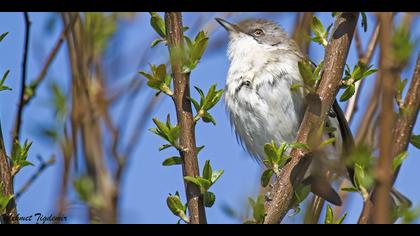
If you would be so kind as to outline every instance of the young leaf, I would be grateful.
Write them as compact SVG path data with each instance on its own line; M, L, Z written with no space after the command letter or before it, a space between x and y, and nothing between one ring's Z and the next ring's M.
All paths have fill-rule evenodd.
M203 170L203 175L202 173L203 178L208 180L211 181L212 173L212 168L210 164L210 160L206 160Z
M334 222L333 211L330 205L328 204L327 203L326 214L324 222L326 224L333 224Z
M342 95L341 95L339 100L342 102L347 100L349 99L354 95L355 91L355 86L354 84L350 84L346 89Z
M305 61L299 61L298 64L298 68L303 80L305 85L312 87L313 85L312 75L312 71L310 65Z
M361 24L363 28L364 32L367 32L367 17L365 12L361 12L362 18L362 20Z
M151 44L151 48L155 47L157 45L162 42L165 42L165 40L159 38L154 40L153 40Z
M182 203L178 194L174 194L176 195L171 195L167 197L167 205L171 212L175 215L181 218L184 222L188 223L189 222L189 218L187 217L185 213L186 211L186 206L183 204Z
M350 188L342 188L341 191L350 192L359 192L359 190L358 189L353 187L348 187Z
M266 187L269 183L271 179L271 178L274 173L273 169L268 169L264 171L261 177L261 185L262 187Z
M342 223L346 217L347 215L347 213L346 213L336 221L335 224L342 224Z
M217 171L213 171L211 179L211 183L214 184L221 176L224 172L224 170L215 170Z
M208 191L203 194L203 198L205 207L209 207L208 208L212 207L216 199L216 197L214 193Z
M4 85L5 81L9 74L10 70L7 70L4 74L1 80L0 81L0 91L7 90L12 90L11 88Z
M416 148L420 149L420 135L415 135L413 134L410 139L410 143L416 147Z
M408 155L407 151L404 151L402 152L395 157L392 161L392 170L395 171L396 171L396 170L402 163L407 157Z
M7 36L9 32L4 32L6 33L2 33L0 36L0 42Z
M158 13L154 12L150 12L151 17L150 22L151 25L156 32L157 33L163 38L167 37L166 36L166 33L165 24L163 20Z
M162 164L163 166L167 166L178 165L182 164L182 160L181 157L175 156L171 156L173 157L170 157L164 160Z
M159 151L161 151L170 147L172 147L172 145L170 144L165 144L159 147Z
M253 210L253 217L256 223L263 223L265 216L264 200L264 196L260 195L255 202L253 199L249 198L249 203L251 206Z
M322 148L331 144L335 142L337 140L335 139L337 138L334 137L330 138L326 140L325 140L320 144L320 148Z

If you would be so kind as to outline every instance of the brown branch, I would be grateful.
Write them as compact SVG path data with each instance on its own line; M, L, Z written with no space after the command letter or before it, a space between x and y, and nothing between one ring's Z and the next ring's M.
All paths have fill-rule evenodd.
M412 130L416 121L418 113L420 101L420 60L418 55L416 66L413 75L409 90L408 91L403 106L408 112L398 114L392 134L392 148L390 154L391 162L394 157L402 152L407 150ZM365 200L364 206L358 222L363 224L371 222L382 223L375 220L375 208L383 207L376 202L379 194L385 194L385 193L379 193L376 185L371 192L368 199ZM399 65L391 65L391 76L397 78L402 69L397 66ZM398 167L394 173L391 172L390 182L390 189L398 176L399 168ZM407 14L403 21L404 27L409 27L411 21L409 20L410 16ZM389 222L390 219L383 219ZM389 193L387 193L389 197Z
M302 52L306 55L308 54L309 47L310 41L310 37L312 19L314 14L313 12L306 12L302 13L298 13L297 16L294 32L293 31L292 37L295 41Z
M345 110L345 117L349 124L352 122L354 113L357 109L357 106L360 92L363 86L363 84L365 80L360 80L362 81L357 81L355 84L355 94L349 100ZM379 24L377 24L367 47L366 52L359 57L359 61L366 65L370 63L371 60L378 41L379 31Z
M179 139L180 153L182 159L183 175L186 176L199 176L199 170L196 153L195 128L195 124L193 118L191 104L188 98L190 96L189 83L189 74L181 73L181 64L176 52L178 50L183 47L182 15L178 12L166 12L165 16L166 32L171 61L172 72L174 81L174 94L173 98L176 109L178 123L180 127L180 135ZM201 223L206 223L205 206L204 208L203 199L197 186L189 182L184 180L186 192L190 222L194 224Z
M359 13L341 13L336 19L332 37L327 47L324 62L324 72L318 88L316 94L320 102L311 102L306 109L305 114L297 135L297 142L303 143L307 143L308 139L315 130L319 128L325 119L327 114L334 102L338 91L350 45L357 22ZM266 217L264 223L272 224L277 223L282 220L289 209L293 195L294 190L298 183L300 183L311 161L311 153L298 149L293 149L291 153L291 160L282 170L277 179L273 192L272 200L266 203Z
M379 152L379 157L377 166L375 170L376 180L377 194L375 194L374 223L390 223L389 215L390 198L390 194L392 179L392 173L391 166L393 157L392 154L392 147L393 143L392 136L392 130L395 124L395 115L393 109L396 81L397 76L393 70L391 48L392 16L388 13L380 13L379 18L381 25L380 36L381 40L380 75L382 90L381 104L380 121Z
M13 179L11 175L10 165L8 160L4 142L1 124L0 122L0 173L1 187L0 191L2 191L3 195L9 196L14 194L13 183ZM17 213L15 198L12 198L9 203L6 209L6 213L0 216L0 221L4 221L7 224L17 224L20 222L16 219Z
M394 157L407 149L414 126L416 122L420 107L420 55L419 53L417 60L411 83L405 99L403 107L408 111L398 117L397 121L393 135L393 151L392 153ZM394 174L393 183L394 183L397 177L399 171L399 167Z
M22 123L22 119L25 96L27 73L27 63L29 48L30 30L31 22L29 18L28 12L24 12L25 26L25 37L24 44L23 59L22 64L21 85L21 89L19 98L19 102L14 125L14 129L12 139L12 149L13 147L13 143L17 140L18 142Z
M346 107L345 112L345 118L350 125L353 121L354 115L358 108L358 103L360 96L365 80L360 80L355 83L355 93L349 100ZM370 63L378 41L379 31L379 24L376 24L374 31L371 37L365 52L363 53L357 52L362 57L359 57L359 61L364 64L368 65ZM334 207L334 216L339 217L342 213L343 208L344 210L346 200L348 196L348 192L344 191L339 191L340 196L343 201L343 205ZM339 189L341 189L350 184L352 184L347 179L343 179L340 185Z
M53 47L48 56L45 63L42 68L39 74L33 82L31 82L30 86L32 90L32 94L26 97L24 97L24 102L23 106L27 105L35 96L36 91L41 82L45 79L47 73L50 66L54 60L69 31L74 25L74 24L78 18L79 14L75 14L75 16L71 19L69 24L65 25L63 30Z

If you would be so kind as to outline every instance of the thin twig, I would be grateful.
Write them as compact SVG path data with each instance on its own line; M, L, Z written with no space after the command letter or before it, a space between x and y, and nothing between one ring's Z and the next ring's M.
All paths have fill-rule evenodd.
M45 169L55 163L55 157L53 154L49 160L45 161L40 157L37 158L39 159L41 164L40 165L37 171L27 180L16 194L16 199L20 198L20 197L35 181L42 173Z
M22 124L22 119L25 96L26 87L27 71L27 64L29 49L30 32L31 20L30 22L29 16L27 12L24 12L25 26L25 36L23 54L22 68L21 81L21 89L19 98L19 102L17 111L14 125L14 129L12 139L12 147L13 149L13 144L15 141L19 141L19 137Z
M350 45L359 14L357 13L341 13L336 19L335 25L331 39L326 49L324 71L316 94L318 102L314 101L309 104L307 108L297 136L297 142L302 143L307 143L308 139L315 130L319 128L325 119L327 114L334 102L338 91ZM294 189L301 181L311 161L311 154L301 149L293 149L291 153L291 160L282 170L274 187L272 200L266 203L266 215L264 223L272 224L277 223L283 219L290 207Z
M74 24L78 18L79 14L75 14L75 16L71 19L69 24L65 26L62 32L53 47L48 56L44 65L39 74L33 82L31 82L30 86L32 90L32 94L26 97L24 97L24 106L30 102L35 96L35 93L37 89L40 84L45 78L47 73L50 66L54 60L69 31L74 25Z
M345 112L345 117L349 124L352 122L354 116L353 116L355 112L357 109L358 100L360 96L359 95L362 87L365 80L360 80L355 83L355 92L354 96L351 97L346 107ZM373 33L370 40L365 53L360 57L359 56L359 61L364 64L369 64L371 60L378 41L379 29L379 24L377 24Z
M166 12L165 14L166 32L171 61L172 72L174 81L174 94L173 99L175 104L178 122L180 129L179 144L180 148L179 152L182 159L183 175L186 176L199 176L199 170L196 152L195 129L195 124L193 119L191 103L188 99L190 95L189 80L189 74L181 73L181 63L175 52L177 48L182 48L183 42L183 36L182 15L178 12ZM190 223L196 224L201 223L207 223L206 219L205 208L203 202L203 198L198 187L190 182L184 180L189 214L190 219Z

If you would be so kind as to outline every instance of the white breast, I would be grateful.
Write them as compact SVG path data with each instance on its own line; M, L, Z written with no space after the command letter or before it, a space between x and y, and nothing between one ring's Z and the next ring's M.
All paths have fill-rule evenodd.
M297 58L290 54L276 55L274 50L268 46L262 45L247 37L236 41L232 40L229 46L228 55L231 60L231 65L228 74L226 86L225 99L226 107L237 135L250 153L255 157L260 159L264 158L263 145L271 141L292 143L295 139L303 113L303 95L302 91L291 91L290 86L293 84L302 82L297 66ZM246 81L251 82L249 87L242 85Z

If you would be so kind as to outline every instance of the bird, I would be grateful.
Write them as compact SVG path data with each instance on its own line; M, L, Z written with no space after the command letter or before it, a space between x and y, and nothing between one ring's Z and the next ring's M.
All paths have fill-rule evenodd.
M246 19L234 24L220 18L214 18L229 34L227 53L230 64L227 74L224 97L225 106L237 138L242 145L258 163L263 163L265 157L264 144L272 142L279 143L293 143L296 139L297 135L308 101L308 92L303 88L291 89L292 85L304 83L299 67L299 62L309 62L314 69L316 65L299 48L294 40L288 36L287 32L275 22L265 19ZM343 113L337 101L335 101L324 123L325 127L331 128L323 130L322 139L334 138L334 142L312 157L311 163L305 174L302 183L310 185L310 190L315 194L335 205L341 205L342 201L336 190L332 187L331 179L347 178L353 183L354 167L349 166L346 158L354 144L353 136ZM397 197L403 198L397 191L393 190Z

